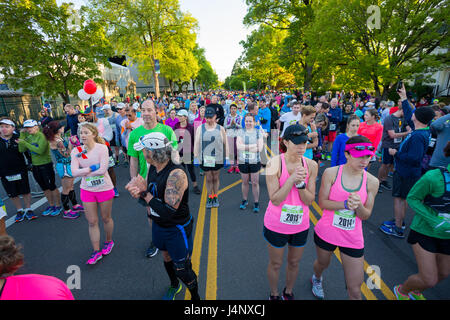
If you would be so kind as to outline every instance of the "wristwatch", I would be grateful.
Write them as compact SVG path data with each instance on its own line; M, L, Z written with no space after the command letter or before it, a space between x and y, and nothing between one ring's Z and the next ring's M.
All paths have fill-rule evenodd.
M140 197L144 199L147 195L149 192L148 191L144 191L140 193Z

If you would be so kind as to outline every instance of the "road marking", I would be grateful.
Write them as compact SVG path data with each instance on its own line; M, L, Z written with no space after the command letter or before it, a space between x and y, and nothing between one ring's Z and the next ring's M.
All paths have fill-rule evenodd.
M396 300L395 296L394 294L381 278L378 274L374 273L369 274L367 270L369 266L369 265L365 259L364 261L364 270L366 274L370 277L375 278L381 285L381 291L385 297L389 300ZM312 204L312 205L318 214L321 216L323 215L323 211L322 210L314 200ZM369 290L368 287L367 290Z
M218 191L218 195L219 195L224 192L228 190L241 183L242 183L242 179L239 180Z
M31 210L35 211L37 209L46 203L47 203L47 199L45 196L39 200L31 205ZM16 214L15 214L7 220L6 221L6 228L8 228L9 227L15 223L15 220ZM78 177L74 179L74 185L80 181L81 179L82 178ZM59 192L63 191L62 190L62 186L58 188Z
M218 254L217 256L218 234L218 208L211 208L210 221L210 226L208 252L208 257L206 289L205 300L217 300L217 262Z
M200 266L200 262L202 247L204 229L205 215L205 208L207 196L206 183L206 177L204 177L201 197L197 219L194 239L193 246L193 251L191 259L192 267L196 274L199 280ZM190 300L191 296L189 290L185 290L185 300Z

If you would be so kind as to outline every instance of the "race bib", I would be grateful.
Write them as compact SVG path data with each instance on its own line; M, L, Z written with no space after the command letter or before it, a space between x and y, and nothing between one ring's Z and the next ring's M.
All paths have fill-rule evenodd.
M209 156L205 155L203 161L205 167L215 167L216 162L215 161L215 157L213 156Z
M342 230L349 231L354 230L356 221L356 216L354 211L350 210L342 209L344 210L335 211L333 219L333 226L338 228Z
M252 161L256 160L256 153L254 152L244 151L243 154L243 158L246 160Z
M97 187L105 184L104 175L101 176L87 177L86 178L86 183L88 187Z
M336 131L336 124L334 123L330 123L330 125L329 130L332 131Z
M394 143L397 144L402 142L402 138L401 137L399 138L394 138Z
M429 142L429 146L430 148L434 148L437 140L436 138L430 138Z
M10 182L21 180L21 174L15 174L17 175L6 176L7 181Z
M303 214L303 210L302 206L298 206L290 205L284 204L286 205L283 205L280 218L280 222L284 224L293 225L300 225L302 222Z

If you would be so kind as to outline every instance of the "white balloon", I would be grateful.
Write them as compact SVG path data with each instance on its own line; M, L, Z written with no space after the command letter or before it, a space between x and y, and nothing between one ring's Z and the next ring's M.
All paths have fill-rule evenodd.
M100 101L101 98L103 98L103 92L102 88L97 87L97 91L95 91L95 92L91 97L91 101L93 105Z
M88 99L92 96L91 95L86 93L84 90L85 89L80 89L78 92L78 97L82 100L90 100Z

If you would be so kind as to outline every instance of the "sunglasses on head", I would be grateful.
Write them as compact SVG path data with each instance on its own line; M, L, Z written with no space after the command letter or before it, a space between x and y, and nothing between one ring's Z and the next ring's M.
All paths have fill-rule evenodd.
M289 134L291 136L297 136L306 135L310 132L308 131L310 130L306 129L302 131L295 131Z
M376 149L372 146L355 146L351 149L355 149L357 151L362 151L366 150L373 151Z

